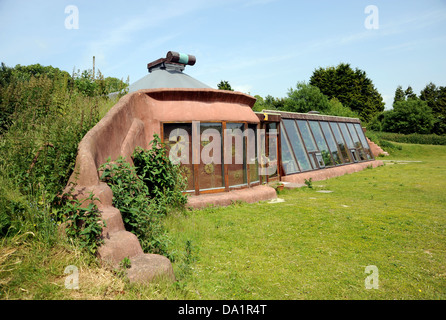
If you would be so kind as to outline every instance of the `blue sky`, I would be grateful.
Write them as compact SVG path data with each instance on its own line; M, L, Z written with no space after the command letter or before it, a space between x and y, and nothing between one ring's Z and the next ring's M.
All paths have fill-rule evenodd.
M234 89L253 95L284 97L290 87L294 87L299 80L308 82L315 68L335 66L342 62L365 71L383 97L388 110L391 106L396 86L401 85L404 89L410 85L417 94L430 82L446 87L446 0L404 1L340 0L334 1L250 0L124 1L60 1L43 1L0 0L0 60L9 66L34 64L51 65L70 72L92 68L92 56L96 57L96 67L106 76L128 79L133 83L147 74L147 63L165 56L169 50L196 55L196 65L186 67L185 73L215 88L221 80L227 80ZM72 12L64 12L69 4L78 8L78 29L67 29L65 21ZM377 6L378 24L376 29L366 28L364 23L371 12L366 13L365 8L370 5Z

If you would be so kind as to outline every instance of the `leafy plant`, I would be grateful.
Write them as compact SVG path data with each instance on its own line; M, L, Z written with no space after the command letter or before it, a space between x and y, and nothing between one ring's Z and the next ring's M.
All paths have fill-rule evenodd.
M178 261L178 266L179 270L178 275L179 278L184 278L191 274L192 268L192 264L197 261L197 258L196 253L197 249L196 247L190 239L187 239L185 243L185 248L179 262Z
M183 176L179 165L174 165L170 160L168 156L167 150L156 133L151 143L151 149L145 150L139 147L136 148L133 154L133 160L137 174L144 182L147 187L149 197L159 204L162 210L166 213L169 207L176 208L181 208L187 203L187 197L182 192L186 189L187 183Z
M100 199L95 198L93 193L90 193L88 197L82 200L79 200L69 194L64 195L66 198L61 209L58 213L62 221L65 225L65 233L70 238L78 240L80 248L84 248L95 254L99 246L103 243L102 232L103 229L106 225L105 221L101 218L101 214L95 202Z
M382 131L409 134L414 133L427 134L431 132L434 126L435 118L430 107L429 107L427 102L415 98L404 101L398 101L393 105L393 109L385 112L384 113L382 124Z
M114 274L123 279L126 279L127 272L127 269L131 268L131 261L128 257L124 257L119 264L118 268L114 269Z
M381 145L381 140L384 140L396 142L414 144L419 144L442 145L446 145L446 135L426 134L417 134L419 133L407 134L385 132L367 131L366 134L368 138L372 140L372 141Z
M105 164L100 167L102 171L101 179L109 185L113 192L113 205L121 211L123 221L127 231L134 233L138 238L144 251L161 252L165 250L158 239L161 238L164 231L160 222L160 211L157 204L148 197L148 191L147 187L136 173L135 168L128 163L123 157L119 157L115 162L111 162L109 158Z
M307 185L308 188L313 188L312 182L312 178L311 178L307 180L306 178L304 183Z
M113 192L113 205L121 211L125 227L130 232L134 233L138 238L144 251L163 254L169 256L168 246L170 241L162 224L162 219L168 211L174 208L183 209L187 199L182 193L185 183L178 166L171 163L164 147L161 143L159 137L155 134L151 149L147 150L136 148L133 154L133 166L120 156L114 163L110 159L98 169L102 171L101 179L109 185Z

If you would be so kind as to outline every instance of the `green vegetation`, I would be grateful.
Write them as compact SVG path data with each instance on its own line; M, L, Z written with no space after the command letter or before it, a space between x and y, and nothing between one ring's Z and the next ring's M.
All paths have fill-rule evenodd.
M357 68L353 70L349 64L342 63L335 67L319 68L314 71L308 83L298 82L295 88L290 88L286 97L278 98L268 95L264 98L258 95L255 96L256 102L253 108L254 111L270 110L287 111L306 113L310 111L317 111L325 115L329 115L360 118L367 130L405 134L427 134L444 135L446 131L446 87L440 86L430 83L420 92L418 97L410 86L404 91L400 85L396 90L392 109L384 110L384 105L382 97L364 71ZM402 141L411 143L412 136L409 140ZM425 139L415 139L420 141Z
M100 236L102 228L99 212L96 205L86 203L94 198L93 194L85 201L76 199L69 191L64 190L73 171L79 142L115 102L100 94L90 96L76 84L78 78L56 68L37 65L9 68L2 64L0 70L0 240L6 252L0 261L3 262L13 251L17 257L22 257L20 251L29 253L29 247L39 251L30 255L46 259L43 254L50 254L54 250L83 252L83 261L93 261L89 258L101 242ZM3 287L6 282L8 270L16 270L1 265L0 297L5 298ZM17 258L24 267L33 269L31 261L29 266L25 261L33 258ZM100 77L93 79L82 79L89 82L94 86L104 80ZM12 283L22 279L24 285L28 282L20 276L14 275Z
M381 131L387 113L378 114L373 120L379 130L368 130L367 135L391 153L385 160L385 166L325 181L307 180L307 188L279 191L285 202L245 204L238 202L226 208L210 208L189 212L180 211L186 200L181 192L184 185L177 168L169 162L156 136L150 150L137 149L133 155L134 167L121 158L102 166L102 177L114 190L114 205L121 210L127 229L137 234L145 251L164 254L172 260L177 280L174 284L158 282L149 285L129 284L122 271L130 266L130 260L123 260L119 271L101 267L94 254L101 241L102 221L92 193L87 200L79 200L64 186L73 172L78 143L115 102L106 97L107 92L124 89L125 83L114 78L103 78L99 71L95 78L90 70L70 74L56 68L37 65L9 68L2 64L0 70L0 299L331 299L445 299L445 254L446 250L444 182L446 153L444 136L432 135L387 133ZM269 96L263 101L265 109L282 109L294 99L295 105L316 110L321 100L324 113L341 115L352 110L337 97L324 98L312 85L301 84L291 91L289 98L279 99ZM435 119L432 131L441 129L442 88L431 84L417 97L409 90L398 93L402 104L419 99L416 105L431 108ZM364 286L366 267L371 265L379 268L379 289L366 290ZM79 290L69 290L64 284L68 265L79 269ZM314 96L316 103L304 105L305 92ZM317 193L322 188L333 193Z
M387 165L324 181L312 181L312 187L281 191L280 196L286 202L245 204L239 203L223 208L212 207L183 214L168 215L163 223L170 236L171 248L176 250L178 259L173 264L178 281L174 284L154 283L148 286L129 284L112 272L101 268L70 246L58 243L51 247L42 247L33 234L22 234L3 239L0 255L0 279L2 298L89 299L352 299L445 299L446 205L444 195L446 167L446 146L415 145L394 143L402 149L396 149L391 156L385 158ZM66 275L62 272L67 265L79 266L79 290L68 290L63 287ZM379 289L365 289L365 267L375 265L379 271ZM334 191L331 193L318 193L320 189Z
M77 241L78 247L81 249L87 249L90 253L95 254L100 245L103 243L102 234L103 226L107 226L105 222L101 217L101 213L96 204L99 199L94 197L92 193L85 199L79 200L74 197L69 193L64 195L63 200L61 203L58 214L54 217L64 224L64 230L67 237Z
M395 103L393 109L386 112L382 122L382 130L386 132L393 132L405 134L410 134L414 133L427 134L431 132L434 126L434 117L431 110L428 106L426 102L418 99L413 99L406 101L400 101Z
M187 239L192 240L199 249L196 262L192 265L193 275L185 279L187 297L201 299L445 299L446 236L445 232L446 218L444 214L446 206L443 190L446 186L446 182L440 178L446 174L446 146L405 145L397 144L403 147L386 158L388 165L324 181L312 182L313 187L282 191L280 195L286 202L278 203L237 204L224 208L210 208L195 212L186 218L171 218L168 225L174 242L179 245ZM365 267L373 264L379 269L379 289L366 290L364 283L366 278ZM331 193L317 193L321 189L334 191Z
M284 105L281 110L285 111L305 113L312 111L318 111L322 114L350 117L359 117L357 113L346 107L335 97L330 99L320 91L318 87L307 84L304 82L300 82L296 85L296 89L289 88L288 97L284 101Z
M113 162L109 160L100 167L101 179L109 185L113 192L113 206L120 210L126 230L135 234L138 238L144 252L163 254L171 259L175 258L168 248L169 240L166 232L162 225L162 220L168 212L175 210L183 211L187 200L186 196L181 193L187 185L181 174L179 165L174 165L170 162L167 153L158 136L156 134L151 143L151 148L147 150L138 147L133 154L132 158L134 166L121 157Z
M423 134L444 135L446 132L446 87L438 87L431 82L421 91L418 97L410 86L404 91L401 86L397 87L394 98L393 109L376 114L367 124L367 128L375 131L379 131L397 133L409 135L414 134ZM426 140L425 138L415 138L416 141ZM407 141L399 140L402 142L407 142L411 143L412 137ZM427 140L431 139L429 136Z
M405 134L385 132L381 132L368 130L366 134L369 139L383 147L383 141L389 141L405 143L414 144L419 144L442 145L446 145L446 135L426 134L420 134L416 133L410 134Z
M319 88L323 94L330 98L336 98L346 107L359 114L362 121L367 122L376 114L384 110L384 103L382 97L373 84L372 80L366 76L366 72L357 68L354 71L349 64L342 63L335 67L321 68L316 69L310 78L310 84Z
M223 90L234 91L228 81L221 80L219 84L218 83L217 87L219 90Z

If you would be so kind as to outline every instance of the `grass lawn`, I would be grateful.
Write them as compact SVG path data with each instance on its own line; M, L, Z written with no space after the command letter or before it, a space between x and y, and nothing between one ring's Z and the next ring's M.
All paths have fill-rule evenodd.
M87 259L77 250L62 244L57 244L52 247L41 247L30 233L0 242L0 299L243 299L446 299L446 146L435 146L399 144L403 147L384 159L388 165L324 181L313 182L313 187L282 191L278 196L285 201L278 203L235 204L224 208L210 208L167 217L166 224L177 259L173 264L178 281L174 284L156 283L150 286L132 285ZM79 267L79 290L68 290L63 286L67 276L63 271L68 264ZM378 276L372 284L378 285L378 289L366 289L367 276ZM377 266L371 274L365 272L367 266ZM327 189L332 193L319 193Z
M446 146L411 145L401 144L402 148L389 157L383 158L388 165L324 181L314 182L313 187L282 191L278 196L286 201L279 203L236 204L225 208L211 208L193 212L187 217L171 217L168 221L169 230L178 251L184 251L185 245L189 241L191 262L186 271L184 262L175 263L174 267L184 285L183 298L189 299L446 299L446 289ZM367 276L377 276L378 289L365 289L365 283ZM376 266L378 273L365 273L366 266ZM389 160L422 161L418 162L402 162ZM319 193L328 189L332 193Z

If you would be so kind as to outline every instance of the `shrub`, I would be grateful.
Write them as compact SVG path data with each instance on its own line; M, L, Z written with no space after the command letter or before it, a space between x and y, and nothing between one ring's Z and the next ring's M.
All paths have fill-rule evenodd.
M133 160L137 174L143 180L147 187L149 197L155 200L167 211L167 207L180 208L184 206L188 199L182 193L185 189L187 185L183 176L179 165L174 165L170 160L168 156L167 150L161 142L160 138L155 133L154 138L151 142L152 148L148 150L144 150L141 148L136 148L133 154Z
M165 237L161 222L160 211L157 204L148 197L148 191L147 187L141 179L135 172L135 168L122 157L119 157L115 162L111 162L108 158L106 163L99 168L103 171L100 179L104 181L111 187L113 194L113 206L120 210L126 230L136 235L140 242L144 252L165 253L165 248L161 245Z
M384 132L374 132L370 134L371 134L382 140L386 140L403 143L416 144L444 145L446 145L446 136L442 135L430 134L417 134L417 133L405 135L405 134L394 133ZM370 137L368 133L369 139Z
M105 221L101 218L101 214L95 202L100 199L95 198L93 193L90 193L89 197L82 200L78 200L70 194L65 194L63 198L62 205L57 215L58 220L65 225L65 233L69 238L78 240L78 245L81 249L85 249L91 253L95 254L98 248L103 242L102 233L103 227L106 226ZM88 202L88 206L84 204Z
M308 84L304 82L297 82L296 89L290 88L288 92L288 96L285 100L285 104L283 110L286 111L306 113L310 111L318 111L324 113L328 111L331 106L327 97L320 91L318 87Z
M18 232L33 232L37 238L54 243L58 219L56 213L60 210L59 197L62 193L74 168L78 144L82 138L99 120L99 110L110 106L111 101L102 97L86 97L75 89L68 72L50 72L52 68L42 69L37 67L8 69L2 65L0 80L0 228L0 236L11 235Z
M385 112L382 124L382 130L386 132L390 132L406 134L418 133L423 134L431 133L435 120L431 110L425 101L418 99L410 99L405 101L399 101L395 103L393 109Z
M113 192L113 205L121 211L126 229L137 236L145 252L158 253L169 256L168 246L169 240L166 232L162 224L162 219L171 208L184 208L187 199L181 192L185 185L178 166L172 164L167 156L166 150L161 144L156 134L152 143L152 149L144 150L140 148L135 149L133 161L134 167L121 156L114 163L109 160L99 168L102 172L101 179L109 185Z

